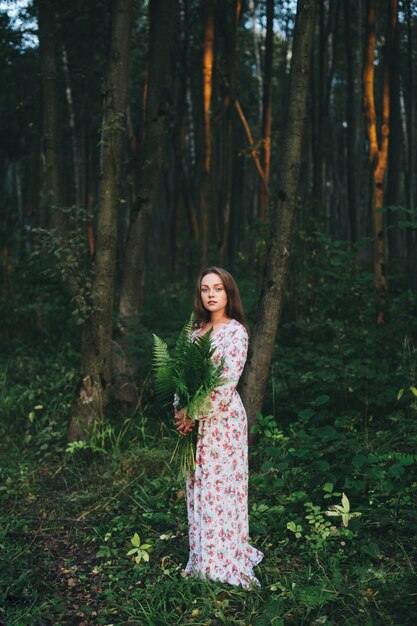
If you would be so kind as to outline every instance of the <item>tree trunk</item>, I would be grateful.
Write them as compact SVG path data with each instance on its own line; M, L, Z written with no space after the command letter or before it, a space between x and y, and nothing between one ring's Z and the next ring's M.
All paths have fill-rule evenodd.
M284 294L284 289L292 236L292 223L297 201L300 168L302 156L303 136L305 122L315 17L318 0L298 0L295 27L287 114L283 139L277 191L277 199L274 203L274 222L267 257L256 323L252 335L250 355L243 379L243 400L247 410L249 427L255 423L256 413L261 411Z
M271 150L272 101L272 86L273 52L274 32L273 28L274 22L274 0L267 0L266 13L267 22L266 29L265 56L265 66L263 82L262 113L262 120L261 137L262 139L260 161L265 181L259 180L258 201L258 217L259 223L257 265L258 280L262 276L265 260L265 241L267 236L269 195L266 187L269 183Z
M53 228L64 241L66 237L66 224L65 215L62 211L62 199L61 195L62 183L60 175L60 154L58 121L57 58L55 36L56 31L55 4L54 0L37 0L39 33L40 55L42 82L43 134L43 147L45 163L45 180L47 203L50 221Z
M74 192L74 199L76 207L82 207L82 201L80 177L80 161L77 136L73 94L72 95L71 79L70 75L67 50L63 44L61 50L62 54L62 62L64 73L66 98L68 109L68 116L70 131L72 154L73 170Z
M388 287L385 272L385 259L383 214L378 210L384 206L384 182L388 156L389 134L390 100L391 55L397 20L398 5L396 0L390 0L390 12L385 47L383 77L381 138L378 142L377 121L374 96L374 60L376 36L376 0L367 0L367 40L366 53L363 76L365 117L367 125L369 148L369 159L371 167L371 201L370 205L374 240L374 271L377 300L376 307L376 320L378 325L383 325L386 294Z
M227 117L227 145L226 149L227 157L227 179L226 198L224 206L222 224L221 238L218 257L220 266L223 266L229 239L231 212L233 204L234 172L236 144L236 131L235 127L236 113L235 107L236 97L237 69L237 41L238 27L241 9L241 0L234 0L232 4L231 29L229 59L229 87Z
M111 383L113 305L116 262L118 210L120 199L129 78L130 36L131 31L133 0L113 0L112 9L112 29L109 61L103 95L103 116L101 136L101 167L98 198L97 235L95 244L94 273L92 292L92 312L83 329L80 381L70 416L68 435L69 441L88 437L98 420L103 419Z
M213 74L214 44L214 4L215 0L205 0L204 6L205 10L203 63L202 71L203 73L203 167L200 196L200 267L203 268L208 264L208 246L210 230L211 198L212 187L211 182L212 156L212 139L211 106L213 86L212 82Z
M401 203L401 191L406 185L406 181L405 176L403 179L404 166L402 144L401 101L400 102L401 86L401 76L399 71L393 71L390 83L390 135L388 157L387 184L385 205L389 206L394 206L398 207ZM387 237L388 248L387 253L388 262L404 255L406 249L402 244L401 237L404 233L398 228L399 214L398 210L388 210L387 215L388 228ZM400 50L399 31L397 27L394 38L394 48L392 54L392 67L396 68L400 68Z
M149 64L145 119L145 128L142 155L140 155L140 167L137 212L130 227L127 241L122 280L119 310L121 316L128 318L136 317L142 308L145 260L149 230L155 207L155 202L160 176L165 138L165 123L167 108L164 91L168 75L169 59L171 49L173 4L170 0L151 0L149 5L150 19L149 44Z
M348 203L350 227L350 238L352 242L356 242L358 235L358 216L361 206L361 160L362 154L361 150L362 132L362 102L363 102L361 77L362 59L362 39L361 35L362 27L362 0L347 0L345 4L345 23L347 62L347 93L346 97L347 107L347 173Z
M274 0L267 0L266 16L267 18L265 51L265 67L263 84L262 129L261 133L262 139L261 159L261 164L266 183L269 183L271 147L272 100L272 80L273 58L273 50L274 32L273 28L274 12ZM264 185L260 181L259 186L259 219L265 222L267 218L267 209L269 198Z
M128 233L122 278L119 308L120 324L120 341L114 352L114 368L117 378L117 396L120 400L133 404L137 402L137 394L134 382L135 367L130 355L128 336L131 323L135 321L143 306L145 263L150 226L155 210L163 160L166 128L167 102L165 88L169 74L171 46L173 31L173 18L174 4L169 0L151 0L149 7L150 24L149 29L149 55L144 134L138 181L137 203L136 212Z

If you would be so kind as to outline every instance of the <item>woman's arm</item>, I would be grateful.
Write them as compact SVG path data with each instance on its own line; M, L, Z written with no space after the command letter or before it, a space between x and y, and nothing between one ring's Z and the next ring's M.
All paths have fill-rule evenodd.
M239 324L230 334L226 340L223 357L224 361L224 376L226 382L212 391L210 395L211 405L209 410L197 418L200 420L209 419L226 411L235 391L246 361L248 346L248 335L246 330L243 325Z

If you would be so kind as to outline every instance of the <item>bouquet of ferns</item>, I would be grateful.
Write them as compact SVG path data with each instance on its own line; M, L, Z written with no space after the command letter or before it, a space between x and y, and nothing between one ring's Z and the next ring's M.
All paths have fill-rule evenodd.
M210 393L217 387L225 382L223 375L224 361L215 362L212 357L215 349L212 343L212 330L192 340L192 320L190 319L182 330L171 354L166 343L154 334L153 362L155 377L155 389L161 400L167 404L174 404L176 411L183 410L193 422L200 415L204 415L210 407ZM180 435L173 457L179 449L181 467L184 473L195 468L195 445L196 435L192 431L186 436Z

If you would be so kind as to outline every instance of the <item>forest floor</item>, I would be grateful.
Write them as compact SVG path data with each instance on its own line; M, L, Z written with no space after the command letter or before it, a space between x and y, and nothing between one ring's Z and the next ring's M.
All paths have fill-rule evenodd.
M269 624L285 626L307 625L402 626L414 624L417 607L415 534L416 520L412 502L399 504L400 494L391 516L385 509L373 517L361 507L362 515L351 519L348 529L338 524L334 536L327 532L330 526L321 507L307 504L306 517L294 515L294 506L307 497L303 490L270 494L271 485L277 480L277 473L264 466L251 471L250 521L255 545L265 553L265 561L256 569L263 586L249 590L184 578L181 572L186 561L188 549L185 500L182 482L167 462L168 450L131 446L114 454L83 449L43 458L29 450L15 446L10 442L2 445L1 456L8 461L2 468L0 531L1 564L0 573L0 623L9 626L75 625L79 626L131 624L157 626L191 624L195 626L228 624L262 626ZM135 563L128 554L136 532L148 556ZM331 494L331 485L325 485L324 497ZM253 456L251 464L256 466L260 460Z
M52 291L50 308L45 308L42 333L34 329L33 310L19 294L3 303L8 312L2 330L7 349L0 353L0 623L9 626L123 626L130 623L139 626L322 626L415 626L417 611L417 347L416 292L407 282L392 284L386 325L375 327L373 275L359 271L343 245L326 243L326 255L317 269L310 261L298 278L301 292L292 297L293 312L281 323L262 415L258 415L258 442L250 451L249 518L251 541L266 557L255 570L262 587L244 589L182 576L189 553L184 483L169 460L178 436L153 395L149 374L153 330L173 343L187 313L178 308L181 301L174 292L149 304L133 338L143 386L135 412L112 402L106 420L90 440L68 445L66 441L67 420L77 380L79 327L67 323L68 303L60 303Z

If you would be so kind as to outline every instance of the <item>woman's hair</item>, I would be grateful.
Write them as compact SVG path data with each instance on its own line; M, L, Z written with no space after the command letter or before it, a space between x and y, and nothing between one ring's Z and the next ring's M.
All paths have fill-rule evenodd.
M227 298L226 315L238 321L248 330L248 325L246 321L244 312L237 284L231 274L226 270L222 268L211 266L202 271L197 281L194 302L194 325L198 326L202 323L210 321L210 312L204 308L201 297L201 283L204 276L212 273L216 274L220 277L226 292Z

